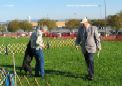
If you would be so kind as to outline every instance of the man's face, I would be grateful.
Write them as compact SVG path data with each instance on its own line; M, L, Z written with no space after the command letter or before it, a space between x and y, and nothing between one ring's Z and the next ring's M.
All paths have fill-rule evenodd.
M85 26L83 22L81 25L84 29Z
M89 23L87 22L85 23L83 23L83 27L87 28L85 27L87 27Z

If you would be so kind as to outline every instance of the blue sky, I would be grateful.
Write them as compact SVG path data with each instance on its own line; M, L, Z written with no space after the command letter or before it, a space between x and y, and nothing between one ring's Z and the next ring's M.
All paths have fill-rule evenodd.
M33 19L47 18L56 19L60 19L77 18L84 18L82 17L86 16L91 19L96 18L104 18L104 12L105 14L104 7L104 0L0 0L0 21L4 21L14 19L27 19L28 15L29 16ZM107 10L107 15L114 14L122 10L122 0L106 0Z

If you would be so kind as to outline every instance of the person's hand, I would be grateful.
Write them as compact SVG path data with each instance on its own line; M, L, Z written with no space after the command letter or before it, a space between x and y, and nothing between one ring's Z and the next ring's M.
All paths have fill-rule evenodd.
M97 56L99 59L100 53L100 51L97 52Z
M45 48L45 45L43 43L41 47L44 48Z
M101 51L101 47L96 49L99 51Z
M76 50L78 50L79 46L75 46Z

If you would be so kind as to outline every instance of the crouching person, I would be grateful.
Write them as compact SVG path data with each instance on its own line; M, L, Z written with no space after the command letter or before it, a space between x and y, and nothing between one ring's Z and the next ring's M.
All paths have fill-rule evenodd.
M31 45L32 51L34 55L36 61L35 70L35 77L41 76L40 75L40 73L42 78L44 78L45 73L44 68L44 61L43 48L45 47L42 36L44 32L45 34L46 31L47 30L42 27L37 27L36 29L32 34L30 38L31 42Z

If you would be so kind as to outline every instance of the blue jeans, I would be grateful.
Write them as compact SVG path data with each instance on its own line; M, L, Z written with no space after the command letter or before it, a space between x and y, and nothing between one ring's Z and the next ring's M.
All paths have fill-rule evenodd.
M94 72L94 61L93 57L94 53L90 53L86 52L84 55L86 64L88 69L88 73L89 77L93 78Z
M42 49L40 47L37 51L34 47L33 50L36 61L35 70L35 75L39 75L40 72L41 75L43 79L45 73L44 70L44 57Z

